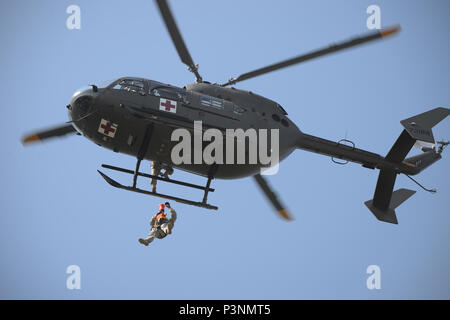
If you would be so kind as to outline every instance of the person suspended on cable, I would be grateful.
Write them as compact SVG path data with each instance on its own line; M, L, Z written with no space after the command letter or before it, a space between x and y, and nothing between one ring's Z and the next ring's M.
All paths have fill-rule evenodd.
M169 201L164 204L160 204L158 208L159 211L153 216L150 222L151 230L149 234L145 239L139 237L139 243L144 244L142 245L148 246L155 238L162 239L168 235L172 233L172 229L177 218L177 214L175 210L170 206ZM168 208L170 212L170 218L168 218L164 208Z

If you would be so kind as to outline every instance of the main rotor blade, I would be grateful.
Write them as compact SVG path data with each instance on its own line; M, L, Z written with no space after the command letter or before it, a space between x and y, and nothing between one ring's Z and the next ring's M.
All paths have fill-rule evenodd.
M293 220L293 219L290 215L285 207L281 203L278 198L276 194L270 187L268 183L265 178L264 179L262 175L258 174L257 174L253 176L253 177L265 195L271 203L281 217L286 220Z
M399 31L401 26L395 26L383 30L379 30L360 37L357 37L348 41L337 44L305 54L277 63L243 74L234 79L232 78L227 82L220 86L226 86L261 75L283 68L313 59L332 53L355 46L391 35Z
M45 130L25 136L22 140L23 145L27 145L30 143L42 141L53 137L57 137L72 133L76 133L76 131L72 124L67 124Z
M181 60L185 64L189 67L189 71L193 72L196 76L197 82L202 82L202 78L198 72L198 66L194 63L181 35L171 11L166 0L155 0L158 6L163 19Z

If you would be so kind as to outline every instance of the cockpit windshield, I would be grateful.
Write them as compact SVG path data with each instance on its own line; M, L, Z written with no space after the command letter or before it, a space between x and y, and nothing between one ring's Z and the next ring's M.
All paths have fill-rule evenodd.
M145 83L143 79L127 78L129 79L123 79L117 83L113 86L113 89L122 90L126 90L124 91L139 93L143 95L145 94Z
M145 95L145 86L146 80L141 78L122 78L114 80L93 81L92 84L84 86L76 90L72 97L78 96L81 92L91 89L95 88L100 89L109 88L121 90L125 90L131 92L135 92L140 94Z

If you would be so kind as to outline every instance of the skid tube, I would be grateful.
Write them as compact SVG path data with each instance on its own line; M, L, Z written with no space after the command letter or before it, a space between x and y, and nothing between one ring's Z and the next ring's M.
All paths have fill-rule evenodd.
M214 178L210 177L208 179L207 186L201 186L185 182L161 177L143 173L139 172L138 170L134 171L118 167L102 164L102 167L108 169L126 173L134 175L133 186L125 186L108 176L99 170L97 170L100 175L104 178L107 183L114 187L134 192L166 199L189 205L195 206L207 209L213 210L217 210L218 207L207 203L207 196L209 192L214 192L214 189L209 187L212 179ZM141 176L176 184L181 185L192 188L204 190L204 194L203 201L201 202L194 201L177 197L160 193L154 192L149 191L137 188L136 183L137 176Z

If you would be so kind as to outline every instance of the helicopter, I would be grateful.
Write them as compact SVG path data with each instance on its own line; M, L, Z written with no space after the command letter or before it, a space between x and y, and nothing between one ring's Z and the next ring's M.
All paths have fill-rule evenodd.
M67 106L70 121L66 124L26 135L22 140L24 145L70 134L81 135L102 147L135 157L137 161L134 170L103 164L104 169L122 172L133 176L131 185L124 185L97 169L99 174L113 187L170 200L207 209L218 210L217 206L208 203L208 193L216 191L211 187L212 179L238 179L251 176L283 220L292 220L292 216L264 177L266 166L260 163L179 163L173 161L173 150L178 143L172 139L175 130L183 129L196 135L196 122L201 121L201 134L211 129L224 133L231 129L246 131L252 129L275 131L279 136L277 143L278 161L282 161L295 150L299 149L329 156L337 163L352 162L360 164L367 169L380 169L373 199L364 203L379 221L398 224L395 209L416 192L412 190L404 189L393 190L397 175L404 174L426 190L412 177L440 159L442 151L450 142L434 140L432 128L450 114L450 109L439 107L401 121L404 129L386 156L356 148L353 142L343 139L337 142L303 133L289 117L284 108L276 102L252 92L233 88L236 83L333 53L394 35L400 31L400 25L372 31L367 34L304 54L242 74L221 84L207 82L200 76L198 65L194 63L166 0L156 0L157 6L180 59L195 76L195 83L180 87L148 79L124 76L105 85L93 84L83 90L75 91ZM203 191L203 200L197 201L138 188L137 183L138 176ZM148 160L171 170L178 169L206 178L206 185L200 185L173 179L158 173L149 174L139 171L142 160ZM406 158L414 145L422 147L422 154ZM266 148L267 154L271 153L274 146L272 142ZM196 148L204 149L208 146L202 141ZM245 154L249 151L248 143L245 147Z

